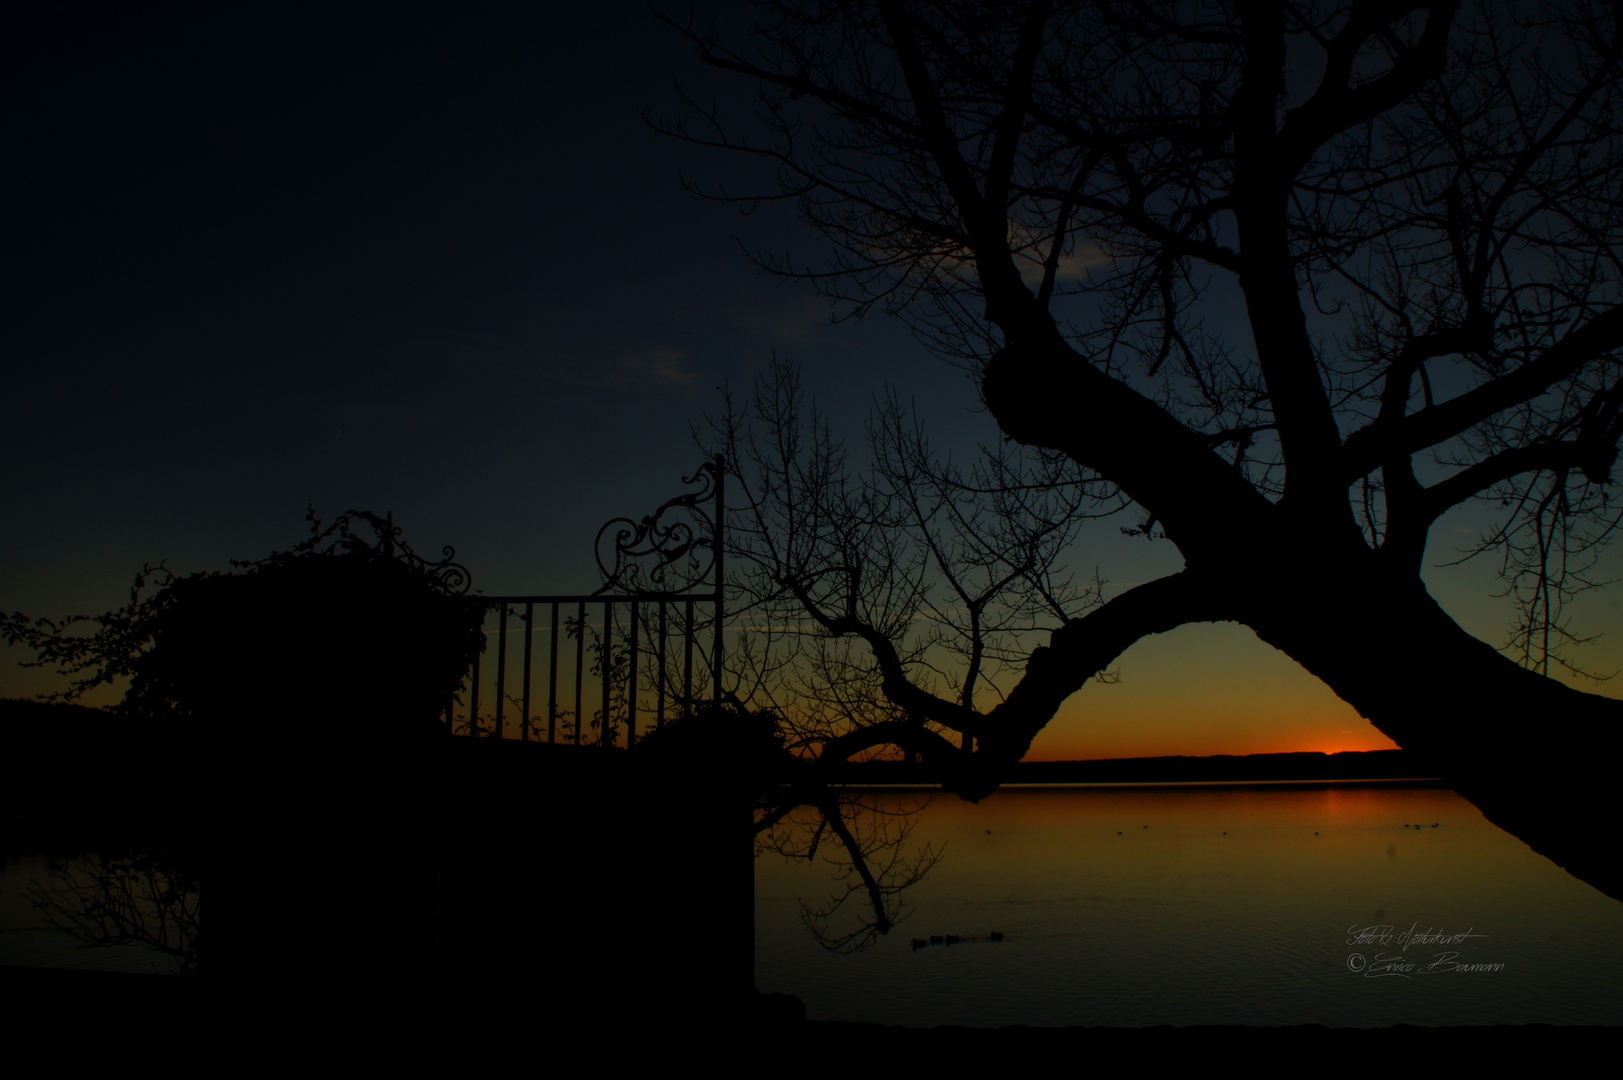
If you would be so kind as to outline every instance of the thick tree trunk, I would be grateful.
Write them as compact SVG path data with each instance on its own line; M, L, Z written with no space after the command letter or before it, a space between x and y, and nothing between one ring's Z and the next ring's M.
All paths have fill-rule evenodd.
M1434 759L1457 791L1475 804L1487 818L1584 881L1623 900L1623 878L1615 851L1616 804L1609 787L1623 747L1623 701L1578 691L1522 667L1461 629L1416 581L1400 586L1322 569L1317 574L1251 594L1246 621L1263 639L1299 661L1399 745Z
M1298 661L1402 747L1433 757L1454 786L1492 821L1585 881L1622 900L1623 884L1610 829L1617 812L1607 788L1623 747L1623 702L1577 691L1521 667L1460 628L1430 597L1417 575L1418 558L1385 562L1361 542L1343 490L1296 491L1278 503L1265 498L1210 450L1210 446L1129 387L1096 371L1064 342L1049 320L1007 325L1011 343L988 363L982 385L986 403L1004 432L1019 442L1056 449L1117 482L1134 501L1151 510L1188 560L1182 583L1151 583L1191 610L1172 610L1153 597L1150 611L1106 616L1113 603L1056 634L1053 648L1035 656L1007 705L1037 699L986 739L988 760L959 780L966 797L976 797L996 770L1000 736L1009 761L1019 757L1062 699L1138 637L1189 621L1234 620Z

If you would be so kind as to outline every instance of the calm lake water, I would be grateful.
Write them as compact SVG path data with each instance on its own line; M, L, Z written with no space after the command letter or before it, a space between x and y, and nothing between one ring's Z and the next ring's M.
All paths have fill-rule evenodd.
M1623 1025L1623 904L1578 881L1495 826L1452 791L1372 785L1263 787L1004 789L978 806L939 796L917 814L909 851L929 842L945 854L925 880L905 892L905 921L870 949L854 955L833 955L817 945L799 919L799 900L822 901L834 888L830 867L762 855L756 863L756 976L758 990L798 994L810 1017L924 1026L1235 1024L1352 1026L1510 1024ZM868 798L892 811L918 801L913 796L875 793ZM951 934L963 941L914 949L911 939Z

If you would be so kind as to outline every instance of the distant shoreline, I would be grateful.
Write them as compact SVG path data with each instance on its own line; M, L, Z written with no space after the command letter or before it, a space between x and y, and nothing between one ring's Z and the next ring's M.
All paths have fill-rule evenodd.
M1182 756L1049 762L1016 762L1001 779L1004 786L1029 787L1085 785L1122 786L1231 784L1342 783L1364 782L1429 784L1443 781L1442 771L1423 757L1401 749L1330 754L1311 752L1195 757ZM872 761L848 766L839 772L839 779L847 784L872 787L934 785L936 781L919 765L896 761Z

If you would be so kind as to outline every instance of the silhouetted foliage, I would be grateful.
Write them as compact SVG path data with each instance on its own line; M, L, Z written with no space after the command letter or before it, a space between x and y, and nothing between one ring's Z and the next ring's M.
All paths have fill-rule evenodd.
M98 855L72 860L53 860L50 885L36 883L25 894L52 924L89 948L139 944L179 960L178 974L198 975L201 942L200 919L201 898L198 869L175 852L163 851L156 854Z
M775 794L790 785L805 764L785 749L784 722L772 713L752 713L714 704L668 721L644 733L635 744L639 755L678 771L687 768L710 773L717 762L725 763L721 770L731 777L730 784L746 787L758 808L773 802Z
M1401 746L1435 756L1488 816L1615 896L1623 885L1597 837L1568 829L1570 816L1614 818L1601 772L1561 784L1579 761L1612 763L1623 744L1623 705L1549 679L1575 638L1562 605L1593 583L1591 556L1621 520L1608 498L1623 422L1623 34L1617 6L1603 3L1194 3L1165 0L915 4L779 0L742 47L695 20L666 16L709 64L757 86L757 116L741 122L694 100L669 134L777 166L774 188L701 192L726 201L791 198L834 253L823 269L763 256L767 269L812 281L855 317L879 309L904 318L934 351L972 374L998 427L1069 484L1074 507L1116 505L1135 514L1127 532L1171 541L1186 560L1181 571L1079 607L1046 606L995 704L938 675L913 638L920 566L949 581L953 564L1013 572L1028 565L1016 545L977 565L974 544L948 555L925 541L941 470L916 470L901 489L848 483L840 444L784 407L781 377L756 411L764 527L752 538L753 594L796 603L846 685L869 687L819 738L819 759L843 760L889 746L920 754L945 786L971 800L985 796L1065 702L1139 639L1195 621L1236 621L1297 660ZM1465 633L1431 597L1421 575L1434 525L1468 502L1499 512L1478 550L1496 552L1519 613L1505 655ZM1531 717L1560 717L1560 740L1528 740ZM953 622L982 594L958 581ZM749 441L743 424L725 421L721 442Z
M616 626L615 638L620 642L605 655L604 634L583 619L571 616L563 621L564 632L568 638L584 638L584 647L589 658L588 670L601 673L607 665L609 693L608 700L584 719L584 727L569 709L558 712L559 727L570 741L595 741L616 746L621 736L622 719L628 714L629 680L631 657L623 627ZM618 624L620 613L615 612Z
M68 701L102 685L128 684L116 711L135 720L191 720L203 709L229 713L232 700L260 703L268 694L298 708L297 696L347 681L365 686L387 671L385 684L368 688L385 711L411 701L415 724L430 723L459 692L473 657L482 649L481 609L455 592L465 579L459 568L426 564L398 539L392 522L369 513L351 511L324 528L311 511L311 537L293 548L255 561L234 561L232 572L201 571L181 578L162 565L145 567L133 582L127 606L99 615L31 619L20 612L0 618L0 630L11 644L25 643L37 656L28 666L53 666L73 679L71 688L46 698ZM287 677L276 686L253 685L242 678L245 660L256 670L282 670ZM377 534L372 544L352 530L360 523Z

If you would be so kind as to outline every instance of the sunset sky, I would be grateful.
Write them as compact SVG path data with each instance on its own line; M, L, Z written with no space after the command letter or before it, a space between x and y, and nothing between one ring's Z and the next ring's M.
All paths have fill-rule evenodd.
M135 571L153 561L186 573L262 556L303 539L307 503L325 519L351 508L391 511L419 551L451 544L486 594L588 590L598 583L590 545L605 519L649 512L701 459L689 426L718 408L720 386L747 389L777 356L795 363L836 430L860 445L865 416L888 382L915 401L938 445L963 454L998 437L966 376L928 356L900 325L879 315L838 326L811 287L761 275L746 250L817 264L826 252L781 203L750 215L688 195L681 181L770 191L770 174L654 135L639 114L679 115L673 76L696 98L747 116L752 86L702 69L677 34L623 0L570 14L525 4L461 8L365 4L122 10L49 4L14 29L6 230L0 609L57 617L121 605ZM1119 661L1120 684L1084 688L1035 745L1035 759L1390 748L1392 744L1292 662L1234 626L1192 626L1139 644ZM1487 562L1444 568L1487 522L1462 512L1434 529L1426 580L1467 630L1500 645L1513 615ZM1180 567L1171 544L1121 536L1133 518L1100 522L1071 560L1088 577L1096 565L1113 593ZM1623 668L1623 613L1617 591L1589 595L1573 609L1575 631L1607 636L1575 657L1598 672ZM53 674L17 668L23 651L0 649L0 697L64 689ZM1430 678L1425 654L1393 653L1393 668ZM1623 577L1619 553L1609 552L1595 576Z

